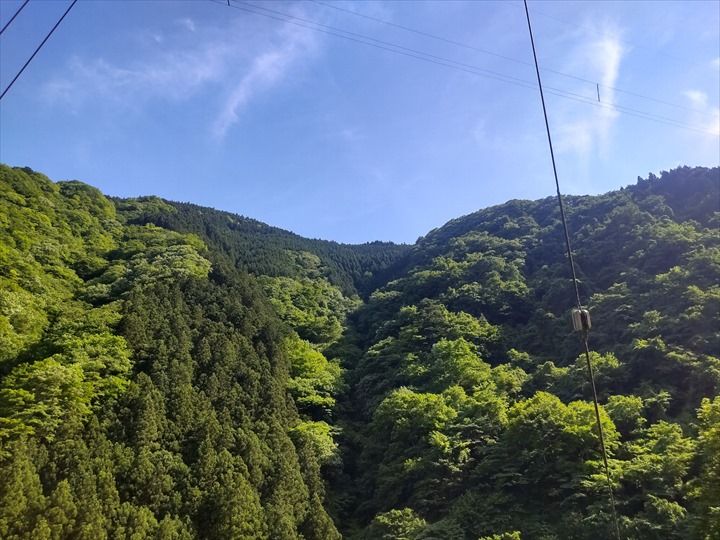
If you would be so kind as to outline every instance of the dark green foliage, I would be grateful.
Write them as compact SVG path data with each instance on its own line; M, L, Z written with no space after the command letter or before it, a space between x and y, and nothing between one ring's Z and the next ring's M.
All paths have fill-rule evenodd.
M254 274L275 277L283 276L295 278L324 276L347 295L359 293L365 295L384 283L396 265L409 250L409 246L383 242L373 242L361 245L349 245L328 241L304 238L290 232L241 216L185 203L167 202L155 197L118 201L118 207L129 223L142 224L152 223L172 230L195 233L205 241L215 257L232 266Z
M346 470L331 479L341 521L348 531L374 531L396 511L413 512L429 523L417 537L474 539L514 530L529 538L607 538L612 535L606 481L602 471L586 364L567 315L575 300L566 261L556 199L513 201L450 222L420 239L394 279L373 293L366 304L352 315L344 346L347 390L338 403L344 430L339 441ZM582 297L589 301L594 323L590 341L603 418L622 531L629 538L709 538L716 532L720 499L709 481L715 468L708 456L717 423L709 402L720 390L718 354L720 350L720 237L716 226L720 208L720 170L682 168L600 197L566 197ZM700 403L701 436L698 440L693 422Z
M358 246L308 239L232 214L152 197L113 201L81 182L54 183L32 170L0 166L0 537L10 539L199 538L338 539L338 528L356 539L490 540L611 538L612 523L584 355L567 319L573 300L556 200L512 201L452 221L408 246L377 242ZM680 168L604 196L566 197L582 296L590 306L594 323L590 341L622 537L637 539L720 539L720 233L720 169Z
M0 537L9 539L70 538L186 539L195 538L333 538L339 535L323 507L325 496L318 463L336 455L330 433L309 429L324 422L301 421L287 388L303 388L302 398L314 404L322 396L328 409L341 371L317 352L306 361L292 361L295 379L291 379L291 358L310 354L287 345L292 338L255 279L231 268L212 270L205 244L198 237L150 225L134 225L96 190L78 182L54 184L39 174L1 167L2 215L0 319ZM160 213L172 208L157 200L148 200L143 209ZM133 217L131 205L120 205Z

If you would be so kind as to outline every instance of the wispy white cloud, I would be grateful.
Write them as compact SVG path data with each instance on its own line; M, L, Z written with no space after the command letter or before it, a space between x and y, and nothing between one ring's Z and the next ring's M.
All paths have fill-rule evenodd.
M518 142L518 137L523 137L523 135L515 135L510 139L498 131L489 127L487 118L477 118L469 127L471 136L477 147L485 151L491 151L496 153L506 151L514 147ZM526 143L529 141L523 141Z
M365 139L365 137L359 128L350 126L347 126L340 129L339 133L337 135L343 140L347 142L356 142Z
M683 93L688 100L692 108L688 124L697 126L713 138L720 136L720 108L709 105L708 95L704 92L699 90L688 90Z
M710 111L709 116L707 120L707 124L706 129L708 132L716 137L720 137L720 107L715 107Z
M314 48L316 38L313 32L301 27L287 25L282 28L277 37L276 43L264 50L253 59L249 68L241 71L241 75L226 98L213 124L213 132L215 136L220 138L224 137L230 127L237 123L241 112L256 95L271 88L285 78L292 67L301 58L305 57Z
M243 109L257 96L284 81L292 69L316 49L317 38L313 31L288 24L279 25L275 22L234 20L223 26L205 29L186 17L174 22L184 30L182 37L176 32L151 32L165 41L162 50L145 44L139 60L118 61L100 57L73 57L63 69L62 74L51 79L42 89L42 96L52 104L61 103L76 112L88 105L101 104L141 111L151 103L187 100L200 97L208 102L208 130L221 139L238 120Z
M693 106L698 108L702 107L703 108L707 106L707 93L697 90L688 90L683 93Z
M195 23L192 18L186 17L181 19L177 21L179 25L180 25L186 29L191 32L195 32L196 31L196 27Z
M591 34L595 37L590 40L582 40L579 45L570 49L567 71L571 73L583 73L586 79L597 81L600 86L600 103L610 104L615 102L615 86L620 73L623 57L626 51L623 44L621 32L614 26L606 23L594 29ZM611 107L596 106L571 102L563 105L559 115L559 121L556 126L559 150L577 153L585 156L594 151L604 151L619 113ZM590 99L594 99L594 93L584 86L582 95L587 95Z
M143 105L147 100L156 98L181 99L188 98L201 87L210 82L219 80L225 71L226 60L221 51L208 48L203 48L196 50L180 50L160 54L148 62L123 67L102 58L88 60L76 56L71 59L68 66L68 75L50 80L44 87L44 95L52 101L63 101L77 109L90 100L98 98L128 105Z

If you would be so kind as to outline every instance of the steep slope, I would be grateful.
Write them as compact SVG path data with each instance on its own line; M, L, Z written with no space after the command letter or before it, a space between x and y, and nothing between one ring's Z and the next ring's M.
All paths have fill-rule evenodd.
M128 216L128 222L136 224L151 223L171 230L194 233L201 237L214 253L232 266L257 275L295 277L304 277L309 271L326 278L333 285L341 289L343 294L349 296L360 294L365 296L387 281L387 277L396 265L410 250L410 246L384 242L375 242L359 245L342 244L330 241L304 238L293 233L239 215L190 204L165 201L155 198L142 198L133 200L116 200L120 211Z
M574 302L555 199L538 201L514 201L454 220L420 239L405 263L405 273L381 288L353 316L344 348L348 390L340 400L344 467L332 477L334 509L346 530L365 538L470 538L515 530L530 538L610 538L608 501L598 454L589 390L577 336L573 334L567 314ZM594 325L590 339L596 368L623 532L633 538L704 538L717 533L717 498L710 503L718 468L698 430L710 430L707 419L720 410L720 298L719 169L680 168L607 195L566 198L582 294L591 309Z
M589 538L609 538L610 515L585 373L567 315L573 299L555 200L513 201L453 220L410 246L376 243L354 246L309 239L233 214L157 198L109 199L82 182L53 182L29 169L0 168L0 518L1 538L337 538L336 524L348 537L372 539ZM720 170L683 167L602 196L566 198L582 292L593 314L592 347L622 531L627 538L713 538L720 534L720 359Z
M0 535L3 539L29 538L336 538L339 534L323 508L324 488L319 474L322 434L300 418L287 390L292 384L287 334L256 279L231 268L212 268L207 248L200 238L150 225L129 225L100 191L78 182L53 183L31 170L0 167L0 179Z

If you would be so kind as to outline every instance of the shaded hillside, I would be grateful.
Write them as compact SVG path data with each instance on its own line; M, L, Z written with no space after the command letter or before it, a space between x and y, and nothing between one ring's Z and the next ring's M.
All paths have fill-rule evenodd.
M232 266L257 275L299 277L311 270L326 278L346 295L360 294L365 296L386 282L391 271L409 250L410 246L384 242L374 242L356 245L341 244L336 242L306 238L252 219L225 212L186 203L169 202L154 198L141 198L134 200L116 200L120 210L128 216L129 222L137 224L153 223L164 228L197 234L208 244L215 257L221 257ZM317 257L319 262L312 261L313 256ZM136 203L142 203L138 209Z
M0 168L0 538L220 538L325 539L338 538L420 540L609 539L610 513L586 375L567 316L574 302L555 199L512 201L450 221L409 246L378 242L357 246L307 239L235 214L155 198L111 199L81 182L53 182L30 169ZM621 530L625 539L699 539L720 538L720 169L682 167L609 194L566 198L582 294L593 314L592 346Z
M527 538L610 538L608 498L603 484L588 385L577 336L572 333L568 315L574 301L555 198L538 201L512 201L452 221L420 238L406 262L405 273L374 292L366 305L353 315L345 345L348 392L340 399L344 466L333 478L335 510L346 530L364 538L384 538L408 527L407 538L468 538L519 530ZM565 198L583 297L592 311L594 328L590 336L611 455L622 529L631 538L702 538L717 533L717 460L706 437L717 437L720 378L720 296L719 169L681 168L604 195Z

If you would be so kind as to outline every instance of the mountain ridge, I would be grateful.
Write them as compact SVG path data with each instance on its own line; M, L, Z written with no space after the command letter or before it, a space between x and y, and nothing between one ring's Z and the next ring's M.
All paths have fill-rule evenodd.
M397 540L559 538L586 540L608 536L610 521L585 373L566 313L573 303L556 200L508 201L449 221L409 245L382 243L350 245L312 239L221 211L152 197L113 199L81 181L54 182L30 169L0 166L0 475L0 535L4 538L240 538ZM682 167L602 195L565 197L582 296L593 313L591 340L621 528L629 538L712 538L719 533L720 363L720 169Z

